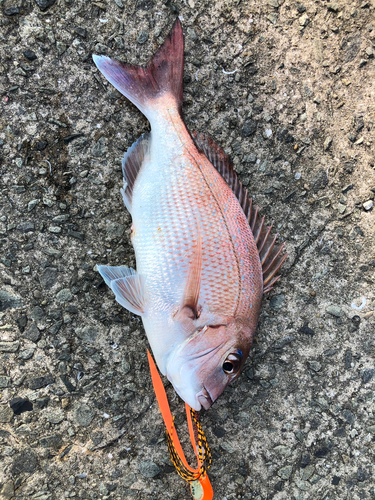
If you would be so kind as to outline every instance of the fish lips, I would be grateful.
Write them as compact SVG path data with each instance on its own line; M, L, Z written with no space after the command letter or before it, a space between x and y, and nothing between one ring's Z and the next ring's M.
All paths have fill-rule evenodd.
M214 401L212 399L209 393L205 387L203 387L203 388L196 396L202 407L206 410L208 410L212 405Z

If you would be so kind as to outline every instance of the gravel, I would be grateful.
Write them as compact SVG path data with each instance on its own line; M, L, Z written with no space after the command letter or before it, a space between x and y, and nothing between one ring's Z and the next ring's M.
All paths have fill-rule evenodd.
M279 477L285 480L288 480L290 477L292 473L293 467L289 465L279 469L278 473Z
M69 302L73 300L73 295L70 290L71 289L66 288L61 290L56 294L56 298L57 302L64 303Z
M150 461L145 461L147 462L141 462L139 465L139 470L142 475L147 478L152 478L156 476L160 473L160 469L154 462Z
M28 379L28 387L33 390L42 388L54 383L54 378L49 374L47 375Z
M51 6L55 4L56 0L34 0L36 4L37 4L41 11L45 11L49 9Z
M37 470L39 463L38 458L36 454L30 450L24 450L17 454L14 459L11 468L11 473L16 476L22 473L27 473L32 474Z
M147 31L141 30L143 31L140 31L137 37L137 41L139 44L143 44L146 43L149 37L149 35Z
M257 128L257 123L254 121L250 119L247 119L244 123L243 125L242 132L243 137L248 137L252 135L256 132Z
M3 10L4 15L8 16L12 16L16 15L20 13L20 9L16 6L11 6Z
M375 373L375 369L364 369L362 373L362 380L364 384L366 384L371 381L374 377Z
M3 352L13 353L17 351L19 347L20 343L19 341L15 341L13 342L0 342L0 351Z
M74 414L74 421L80 426L85 427L89 426L94 418L95 414L95 413L89 406L84 404L81 404L75 409Z
M25 412L29 412L33 410L33 404L29 401L26 399L20 397L16 397L11 400L9 404L13 411L15 415L19 415Z
M4 290L0 290L0 311L3 311L9 308L17 308L22 307L22 299L14 296Z
M340 318L343 314L343 312L341 308L339 306L335 305L331 305L326 308L327 313L328 313L333 316Z
M370 211L373 207L373 201L371 200L369 200L364 203L363 202L363 207L366 211Z
M328 177L326 171L322 170L320 170L315 176L312 181L312 187L313 191L317 193L319 191L325 189L328 184Z

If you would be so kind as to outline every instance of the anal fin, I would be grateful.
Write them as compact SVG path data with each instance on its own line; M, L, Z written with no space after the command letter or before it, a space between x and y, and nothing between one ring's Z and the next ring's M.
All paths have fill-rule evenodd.
M144 315L146 302L145 297L145 282L144 278L131 268L123 267L101 266L96 266L99 272L108 286L111 288L115 295L117 302L132 313L139 315Z

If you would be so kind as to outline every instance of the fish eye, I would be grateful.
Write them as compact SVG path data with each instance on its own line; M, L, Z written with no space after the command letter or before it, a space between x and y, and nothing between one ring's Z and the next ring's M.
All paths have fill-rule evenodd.
M240 367L240 366L242 355L238 353L232 353L228 355L228 356L225 360L222 367L224 372L229 375L237 373Z

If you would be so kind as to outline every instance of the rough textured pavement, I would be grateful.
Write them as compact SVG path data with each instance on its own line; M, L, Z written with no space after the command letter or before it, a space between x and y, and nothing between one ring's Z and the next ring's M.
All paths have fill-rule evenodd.
M184 115L189 129L208 133L230 154L240 178L288 248L289 255L280 284L264 300L255 344L243 374L201 418L214 457L210 475L217 499L351 499L374 499L375 385L375 289L375 232L374 79L375 5L373 1L268 0L160 1L1 0L0 5L0 192L0 499L184 499L190 496L186 483L178 477L170 463L162 421L155 402L145 355L147 344L139 318L120 308L94 268L96 264L135 265L130 240L130 217L122 203L120 161L123 153L149 126L137 110L101 77L91 60L91 53L102 53L135 63L145 63L163 40L179 14L185 33ZM183 404L168 387L177 423L184 423Z

